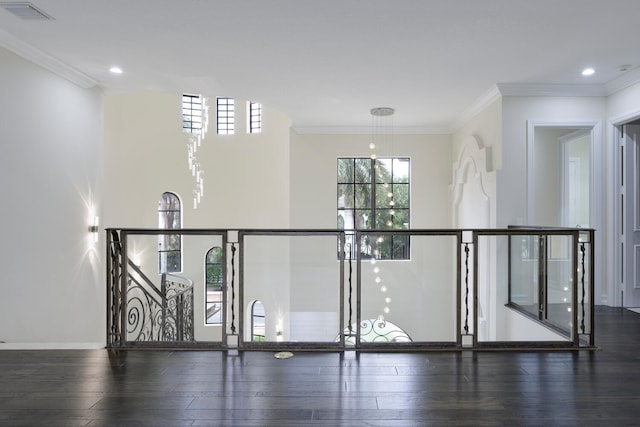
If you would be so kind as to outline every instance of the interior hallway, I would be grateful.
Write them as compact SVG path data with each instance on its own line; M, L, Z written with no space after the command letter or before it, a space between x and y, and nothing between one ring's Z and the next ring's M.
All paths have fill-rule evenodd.
M15 426L186 426L292 426L311 425L334 426L514 426L519 425L542 426L637 426L640 422L640 314L618 308L596 307L596 351L492 352L360 353L296 353L291 359L277 360L272 352L246 352L236 356L216 351L181 351L139 350L110 352L105 350L0 350L0 425Z

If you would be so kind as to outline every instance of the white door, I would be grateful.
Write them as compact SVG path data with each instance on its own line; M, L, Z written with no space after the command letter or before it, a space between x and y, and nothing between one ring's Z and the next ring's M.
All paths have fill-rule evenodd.
M640 125L630 124L623 127L621 146L622 165L621 184L621 206L623 206L623 217L621 231L621 242L623 281L622 285L623 293L623 306L628 307L640 307L640 181L640 147Z

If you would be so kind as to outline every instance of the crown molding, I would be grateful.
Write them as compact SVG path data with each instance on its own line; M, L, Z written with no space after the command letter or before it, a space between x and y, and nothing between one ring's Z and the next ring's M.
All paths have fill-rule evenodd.
M502 96L565 96L580 97L578 96L592 97L607 96L607 91L604 84L526 84L500 83L496 85Z
M474 101L470 106L466 108L452 124L447 133L453 133L459 130L467 124L472 119L495 101L501 97L501 94L497 86L494 85L491 89Z
M293 126L292 129L296 134L304 135L302 134L349 135L368 135L372 133L372 128L365 126ZM450 130L447 128L440 128L401 126L393 126L393 135L434 135L449 134Z
M640 82L640 67L637 67L629 71L605 84L607 95L610 95L634 85Z
M88 89L97 85L97 81L84 74L52 56L20 40L6 31L0 29L0 46L31 62L44 68L84 89Z

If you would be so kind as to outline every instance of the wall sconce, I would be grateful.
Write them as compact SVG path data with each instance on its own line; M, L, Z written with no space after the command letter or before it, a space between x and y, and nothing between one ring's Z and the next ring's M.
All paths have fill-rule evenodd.
M93 234L93 240L94 242L98 242L99 227L99 217L94 215L88 228L88 231Z

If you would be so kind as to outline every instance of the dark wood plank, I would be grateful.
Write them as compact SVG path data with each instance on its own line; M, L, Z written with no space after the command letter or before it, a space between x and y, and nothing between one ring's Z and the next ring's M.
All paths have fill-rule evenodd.
M442 426L561 426L640 425L640 314L610 307L598 307L596 313L596 340L598 351L550 351L383 353L342 353L299 352L289 360L274 359L272 352L246 352L233 356L221 351L189 351L143 350L121 351L93 350L0 350L0 425L15 426L257 426Z

